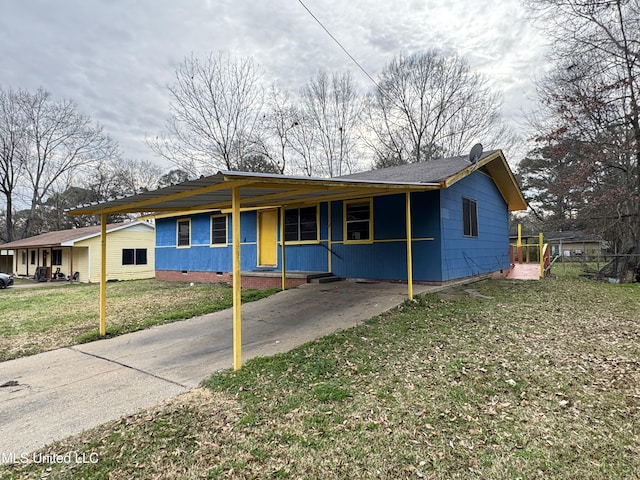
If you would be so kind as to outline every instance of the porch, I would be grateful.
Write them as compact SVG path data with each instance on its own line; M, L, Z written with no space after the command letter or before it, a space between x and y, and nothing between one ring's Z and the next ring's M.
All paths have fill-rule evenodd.
M156 279L162 281L173 281L203 283L233 283L233 272L176 271L156 270ZM254 270L246 270L240 272L241 280L241 288L245 289L250 288L260 289L273 288L282 288L283 284L283 275L281 270L277 269L258 269ZM307 283L326 283L334 281L341 280L341 278L335 277L331 272L317 271L286 270L286 288L294 288Z

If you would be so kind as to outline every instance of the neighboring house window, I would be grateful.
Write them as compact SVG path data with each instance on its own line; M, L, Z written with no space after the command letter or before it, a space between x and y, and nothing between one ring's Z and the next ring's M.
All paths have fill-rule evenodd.
M372 229L372 199L363 201L361 200L345 202L344 212L345 224L345 243L370 242L373 240Z
M136 265L146 265L147 263L147 250L146 248L144 249L136 249L135 253L135 257Z
M26 265L27 263L27 259L28 253L27 255L27 250L22 250L21 255L22 265Z
M228 243L228 233L227 229L228 221L227 215L215 215L211 217L211 246L226 246Z
M477 202L473 200L467 198L463 198L463 228L464 236L471 237L478 237L478 227L477 206Z
M35 265L36 263L36 253L35 251L31 251L31 265Z
M122 265L147 265L147 249L122 249Z
M61 266L62 264L62 250L52 250L52 257L51 262L53 266Z
M284 234L286 242L293 242L318 241L318 229L317 206L311 206L302 208L286 209L285 212L284 228L285 232Z
M191 223L190 219L177 220L177 247L189 247L191 243L190 232Z

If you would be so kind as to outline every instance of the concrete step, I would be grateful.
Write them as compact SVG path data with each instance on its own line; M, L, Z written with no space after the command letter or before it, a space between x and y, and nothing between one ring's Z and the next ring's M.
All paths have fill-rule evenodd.
M309 283L329 283L344 280L343 278L337 277L331 274L327 274L322 276L318 276L308 279Z

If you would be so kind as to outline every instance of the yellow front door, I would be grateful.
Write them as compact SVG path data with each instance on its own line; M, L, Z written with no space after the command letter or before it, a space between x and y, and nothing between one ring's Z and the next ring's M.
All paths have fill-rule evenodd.
M277 223L278 217L277 210L258 211L258 255L257 262L259 267L275 267L277 264Z

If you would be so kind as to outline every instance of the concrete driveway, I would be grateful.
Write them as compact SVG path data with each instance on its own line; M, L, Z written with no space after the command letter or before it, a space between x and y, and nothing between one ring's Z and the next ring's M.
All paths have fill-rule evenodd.
M193 388L214 372L232 367L232 313L231 309L112 338L0 363L0 451L7 459L12 452L18 457L55 441L148 407ZM242 330L243 360L287 351L296 346L338 330L351 327L402 303L406 298L406 285L379 283L363 284L345 281L327 284L307 284L243 306L243 326ZM436 288L416 285L413 293L422 293Z

